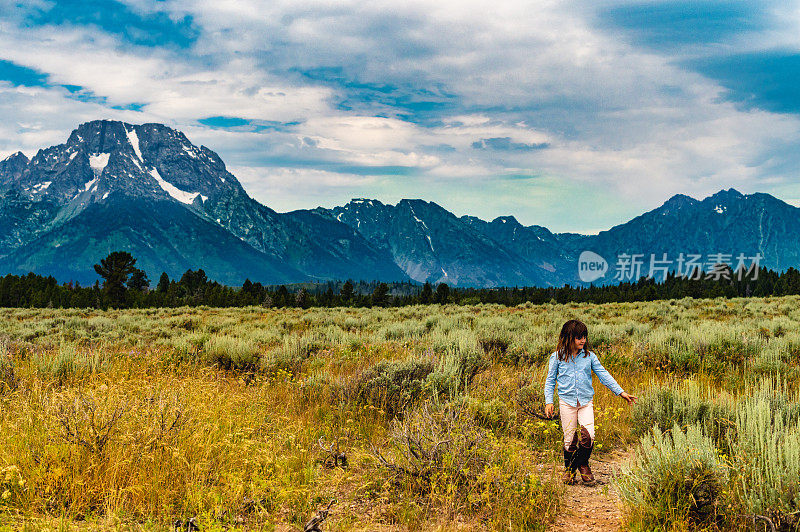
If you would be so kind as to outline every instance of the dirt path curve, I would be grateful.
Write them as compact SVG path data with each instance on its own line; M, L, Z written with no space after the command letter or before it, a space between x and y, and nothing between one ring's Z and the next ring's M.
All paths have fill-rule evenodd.
M564 509L558 516L549 530L554 532L591 531L616 532L621 530L621 514L618 495L611 483L612 474L619 469L620 464L628 460L633 454L629 451L622 452L617 451L598 460L590 459L590 466L598 482L596 486L590 487L585 486L578 482L574 485L566 487L567 491L564 501Z

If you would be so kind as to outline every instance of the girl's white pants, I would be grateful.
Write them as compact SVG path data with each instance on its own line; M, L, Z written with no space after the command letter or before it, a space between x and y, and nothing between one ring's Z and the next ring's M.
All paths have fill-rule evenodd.
M594 423L593 402L590 401L586 404L573 407L562 400L559 401L561 423L564 436L564 448L569 451L571 446L581 440L580 427L584 427L588 433L592 441L594 440L595 430Z

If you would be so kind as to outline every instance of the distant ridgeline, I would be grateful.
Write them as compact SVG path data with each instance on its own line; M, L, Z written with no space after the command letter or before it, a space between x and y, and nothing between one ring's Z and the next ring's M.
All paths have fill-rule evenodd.
M330 281L322 283L266 286L246 280L241 287L230 287L209 279L203 270L188 270L176 282L163 272L153 290L145 273L135 267L136 260L127 252L114 252L95 266L95 270L104 280L85 287L73 282L59 284L53 276L45 277L32 273L22 276L10 274L0 278L0 307L103 308L138 308L192 306L234 307L241 306L285 307L386 307L422 304L465 304L493 303L506 305L578 302L600 303L683 298L774 296L800 294L800 272L792 267L781 274L763 267L747 271L719 268L717 276L700 275L698 270L693 276L681 277L669 272L662 281L643 277L636 281L604 286L545 288L537 287L487 289L475 288L452 288L445 283L421 285L409 282Z
M756 256L758 265L780 272L800 264L800 209L765 193L743 194L729 188L700 201L679 193L657 208L597 234L554 233L541 225L523 225L511 215L485 221L473 216L457 216L434 202L405 198L393 206L373 199L355 199L342 206L279 213L251 198L219 156L207 147L194 145L184 134L161 124L135 124L100 120L82 124L61 144L41 149L30 159L20 151L0 161L0 274L35 274L91 284L98 278L92 266L114 250L125 250L138 259L138 268L153 279L163 272L175 279L202 268L208 277L229 286L239 286L247 279L267 285L318 283L309 292L343 279L375 279L397 287L406 283L459 288L458 294L472 294L471 288L584 286L636 282L649 269L686 273L694 260L706 265L724 262L736 270L742 255L748 268Z

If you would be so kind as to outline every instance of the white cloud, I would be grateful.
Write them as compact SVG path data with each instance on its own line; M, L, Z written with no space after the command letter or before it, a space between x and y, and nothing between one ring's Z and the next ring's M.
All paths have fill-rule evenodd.
M425 197L429 192L466 208L472 200L483 216L513 214L531 222L546 208L553 224L566 218L569 203L551 195L582 189L625 199L602 208L606 226L623 220L631 214L658 205L673 193L706 194L732 186L745 190L771 189L793 181L794 175L768 173L767 169L782 166L764 154L797 142L800 124L794 116L743 110L725 101L722 87L677 65L672 57L637 48L616 34L593 26L592 4L462 1L422 2L291 1L127 0L136 12L167 11L175 21L189 14L201 31L198 41L182 51L129 46L113 36L78 26L25 28L7 20L0 27L0 57L49 74L52 83L83 86L110 105L146 104L142 113L118 111L97 103L75 101L62 89L0 88L0 107L8 118L0 127L0 154L60 143L78 122L103 117L162 122L184 130L192 141L209 146L242 175L248 189L273 208L298 207L310 197L362 196L371 191L391 198L400 193ZM210 115L293 123L259 133L198 127L196 120ZM794 8L792 23L736 44L737 50L764 41L798 44L788 28L800 20ZM413 180L406 176L366 177L350 173L353 167L409 166L417 169ZM475 150L474 143L492 137L523 145L548 144L545 150ZM423 108L424 120L415 114L414 101L443 103L441 110ZM531 186L505 179L514 175L539 175ZM555 229L581 229L579 219ZM482 201L466 187L481 189ZM291 188L293 183L309 184L309 188Z

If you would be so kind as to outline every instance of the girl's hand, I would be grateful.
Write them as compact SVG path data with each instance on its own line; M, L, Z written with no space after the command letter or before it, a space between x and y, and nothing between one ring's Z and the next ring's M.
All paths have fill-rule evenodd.
M619 396L626 400L629 405L636 403L638 397L630 395L625 392L622 392Z
M547 404L545 407L545 416L549 418L552 418L554 413L554 408L553 404Z

